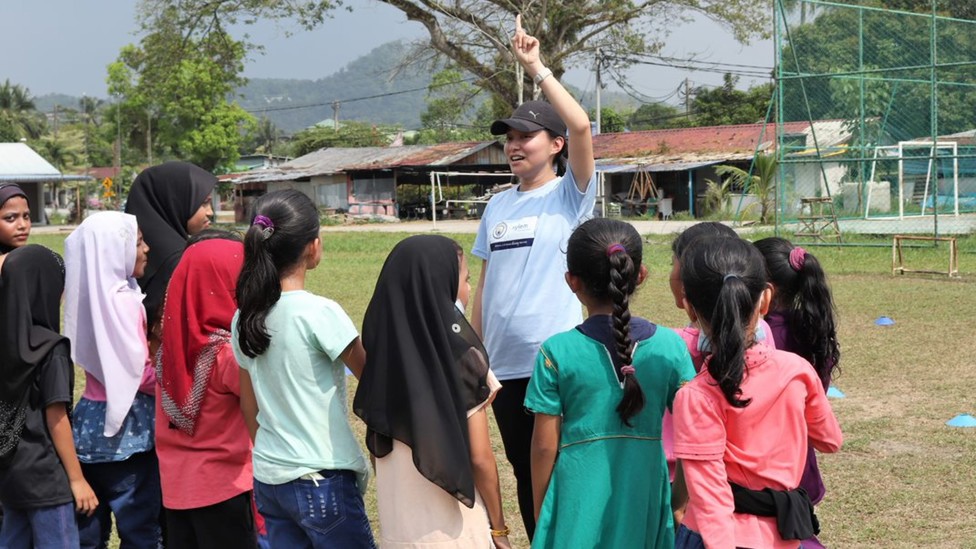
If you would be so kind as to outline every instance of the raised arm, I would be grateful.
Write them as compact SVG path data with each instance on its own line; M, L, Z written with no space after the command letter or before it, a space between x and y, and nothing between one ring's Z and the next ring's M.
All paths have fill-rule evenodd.
M590 122L587 112L544 65L540 58L539 40L523 31L520 13L516 18L516 32L512 39L514 55L530 77L536 80L538 75L542 75L540 86L547 99L566 125L569 133L569 164L579 190L585 192L595 167Z

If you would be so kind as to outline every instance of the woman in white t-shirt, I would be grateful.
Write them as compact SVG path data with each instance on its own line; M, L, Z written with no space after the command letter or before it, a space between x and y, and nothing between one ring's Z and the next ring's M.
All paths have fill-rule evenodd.
M486 207L472 253L484 261L473 306L473 327L484 339L493 371L504 386L492 404L506 452L517 479L520 512L529 538L534 532L533 508L529 456L534 419L522 409L526 389L541 342L582 322L582 309L564 281L566 243L573 229L591 214L595 201L594 164L590 122L586 112L541 62L539 40L525 33L518 15L512 44L515 57L549 101L523 102L509 118L493 122L491 133L506 136L505 151L512 173L519 178L518 186L496 195Z

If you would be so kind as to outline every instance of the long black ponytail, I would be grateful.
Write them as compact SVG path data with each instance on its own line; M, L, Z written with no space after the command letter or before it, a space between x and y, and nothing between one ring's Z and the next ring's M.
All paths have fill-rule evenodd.
M640 236L632 226L623 222L600 218L596 218L583 223L574 231L569 240L567 254L567 265L569 273L578 277L586 287L587 294L595 299L612 301L613 307L612 322L617 360L615 364L618 378L623 380L623 395L616 409L619 416L626 425L631 426L630 419L645 407L645 395L632 370L633 342L630 335L630 320L629 299L636 289L642 260L642 242Z
M747 406L752 399L742 399L741 384L745 375L745 352L755 341L747 331L766 285L766 274L759 251L751 244L743 240L730 238L700 239L681 256L681 276L687 299L700 319L709 327L712 353L707 363L708 370L731 405L739 408Z
M837 338L837 324L834 303L826 275L816 257L800 247L796 247L785 238L772 237L757 241L755 245L764 257L768 276L775 289L771 309L786 313L792 337L800 347L796 352L812 363L825 388L829 385L832 376L839 372L840 347Z
M247 356L253 358L264 353L270 345L271 337L267 330L265 321L270 310L278 301L281 295L280 279L283 274L298 266L307 245L319 237L319 221L318 212L312 200L297 190L287 189L268 193L260 197L253 205L251 224L244 237L244 262L236 288L236 298L240 312L238 322L238 339L241 350Z

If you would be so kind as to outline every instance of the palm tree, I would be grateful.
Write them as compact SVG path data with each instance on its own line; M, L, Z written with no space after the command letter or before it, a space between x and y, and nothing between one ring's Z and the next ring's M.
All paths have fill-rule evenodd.
M741 188L743 193L751 194L755 196L760 207L760 223L767 224L770 212L774 211L776 195L776 174L778 166L778 162L775 155L757 154L753 160L751 172L732 166L724 165L716 167L716 173L721 176L728 177L727 182L734 188Z
M707 186L704 195L704 206L706 211L710 214L720 214L724 215L728 205L731 192L729 180L717 182L710 179L705 179Z
M44 130L44 118L36 109L33 99L27 89L19 85L13 84L7 79L0 87L0 139L7 141L16 141L22 138L38 139Z
M78 128L61 132L59 136L48 136L41 139L38 143L38 153L47 160L61 172L76 168L78 162L84 154L83 136ZM53 204L55 208L60 207L60 195L61 181L55 180L52 185Z
M82 115L85 126L84 141L85 164L91 166L90 141L90 128L93 124L96 129L100 126L100 120L98 114L104 102L103 100L84 95L79 101L79 109Z
M270 155L274 154L279 140L284 133L267 117L262 117L258 122L256 135L256 139L258 146L258 150L262 151L266 154Z

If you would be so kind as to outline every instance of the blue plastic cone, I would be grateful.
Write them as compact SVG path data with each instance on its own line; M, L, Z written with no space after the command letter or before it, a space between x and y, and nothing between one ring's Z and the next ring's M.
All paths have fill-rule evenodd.
M834 386L830 386L826 392L826 396L830 398L834 398L841 399L846 397L845 393L840 390Z
M885 316L882 316L875 320L875 324L879 326L889 326L895 324L895 321L889 317Z
M976 418L968 414L961 414L946 422L946 425L953 427L967 428L976 427Z

